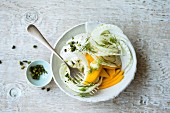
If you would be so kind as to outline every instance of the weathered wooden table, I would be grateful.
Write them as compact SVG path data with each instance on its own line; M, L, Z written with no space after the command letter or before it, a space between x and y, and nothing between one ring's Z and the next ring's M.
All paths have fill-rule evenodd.
M0 59L2 62L0 65L0 112L8 112L12 113L19 112L38 113L42 112L49 113L55 112L58 113L62 112L67 113L98 113L137 112L158 112L156 113L170 112L170 0L91 0L38 0L0 0ZM38 42L27 34L26 29L28 24L32 23L38 26L38 27L46 37L51 44L53 45L60 35L69 28L75 25L88 21L99 21L114 24L120 27L132 42L137 52L138 64L138 69L135 78L128 88L116 98L109 101L97 103L84 103L69 97L61 91L53 81L45 88L50 87L51 91L43 90L31 86L26 82L25 73L25 69L21 70L18 62L24 60L30 60L43 59L49 61L51 52ZM33 45L37 45L39 48L33 48ZM15 45L16 49L12 49L13 45Z

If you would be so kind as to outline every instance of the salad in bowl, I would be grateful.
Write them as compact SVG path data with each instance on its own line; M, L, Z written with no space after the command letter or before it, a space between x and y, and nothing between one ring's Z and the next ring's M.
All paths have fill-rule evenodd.
M86 23L81 26L82 28L85 32L81 32L77 33L75 29L71 29L62 36L66 38L64 41L59 40L57 44L61 42L58 50L63 58L71 67L79 69L80 73L76 79L71 77L69 68L63 63L60 64L58 71L60 78L57 79L54 73L54 79L61 89L69 95L80 100L94 102L107 100L112 98L116 96L127 87L128 84L133 80L136 69L136 57L134 49L129 40L120 28L114 25L109 24L97 23ZM108 92L110 93L111 90L112 94L104 95ZM67 34L70 30L74 33ZM52 64L52 71L54 66Z

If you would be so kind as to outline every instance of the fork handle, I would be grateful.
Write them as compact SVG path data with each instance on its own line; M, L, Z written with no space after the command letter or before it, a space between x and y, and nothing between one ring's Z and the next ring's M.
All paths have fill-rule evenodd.
M30 24L27 28L27 30L33 37L34 35L35 40L36 39L50 50L59 58L63 61L64 61L62 57L56 52L55 51L52 47L48 42L37 28L37 27L31 24L31 26Z

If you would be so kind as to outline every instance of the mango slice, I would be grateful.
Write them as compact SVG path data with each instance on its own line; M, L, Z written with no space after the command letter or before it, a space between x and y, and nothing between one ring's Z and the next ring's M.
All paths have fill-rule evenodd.
M92 72L88 74L83 83L83 84L88 85L86 84L92 83L98 78L100 73L103 68L102 69L102 65L101 64L97 70L92 70Z
M115 68L113 69L106 69L106 71L110 76L115 74Z
M108 83L110 84L101 85L100 84L99 89L104 89L112 86L115 85L121 81L124 77L125 76L121 75L119 76L118 77L118 78L112 82Z
M115 69L117 67L112 67L104 65L103 64L103 68L108 69Z
M113 74L110 74L110 77L106 78L104 78L102 82L105 83L103 82L107 82L111 80L117 75L119 75L117 74L121 71L119 70L115 70L117 71Z
M101 89L107 88L112 86L118 83L124 78L123 73L124 75L124 71L116 70L116 72L112 77L106 78L102 81L102 84L98 87Z
M106 69L102 69L99 76L103 77L107 77L105 78L109 77L109 74L104 70Z
M97 67L99 68L97 70L93 69L92 70L90 73L89 72L85 79L82 83L86 85L87 85L96 81L96 80L99 76L104 77L102 83L99 87L100 89L104 89L112 86L118 83L124 78L123 73L124 75L124 71L122 71L119 69L117 69L121 67L113 67L102 65L104 66L100 65L99 67L95 65L97 65L97 63L93 58L92 56L91 56L87 53L86 52L85 56L88 63L88 67L92 67L91 66L94 68Z
M88 61L88 65L90 68L90 63L94 60L92 56L90 56L87 52L85 55L86 59Z

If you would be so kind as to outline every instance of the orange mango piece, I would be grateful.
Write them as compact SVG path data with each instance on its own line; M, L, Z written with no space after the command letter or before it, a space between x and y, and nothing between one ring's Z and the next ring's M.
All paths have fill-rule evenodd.
M121 75L119 76L118 77L118 78L112 82L111 82L108 84L103 85L99 86L99 89L104 89L112 86L115 85L121 81L124 77L125 76Z
M120 70L116 70L115 74L110 74L110 77L106 78L103 79L102 83L107 82L111 80L117 75L119 74Z
M94 60L92 56L90 56L87 52L85 55L86 59L88 61L88 65L90 68L90 63Z
M115 68L113 69L106 69L106 72L111 76L115 74Z
M108 69L115 69L117 67L112 67L104 65L103 64L103 68Z
M120 71L119 73L118 69L116 73L115 73L114 77L109 79L110 78L107 78L103 80L101 85L98 87L101 89L107 88L114 85L118 83L122 80L124 76L123 77L124 71Z
M102 65L100 65L100 67L96 70L94 70L90 73L89 73L83 83L83 84L88 85L86 84L92 83L98 78L100 73L103 68L102 69Z
M121 68L121 66L113 67L108 66L104 65L103 64L103 68L106 69L117 69Z
M110 77L109 74L104 70L106 69L102 69L99 76L103 77L107 77L105 78Z

